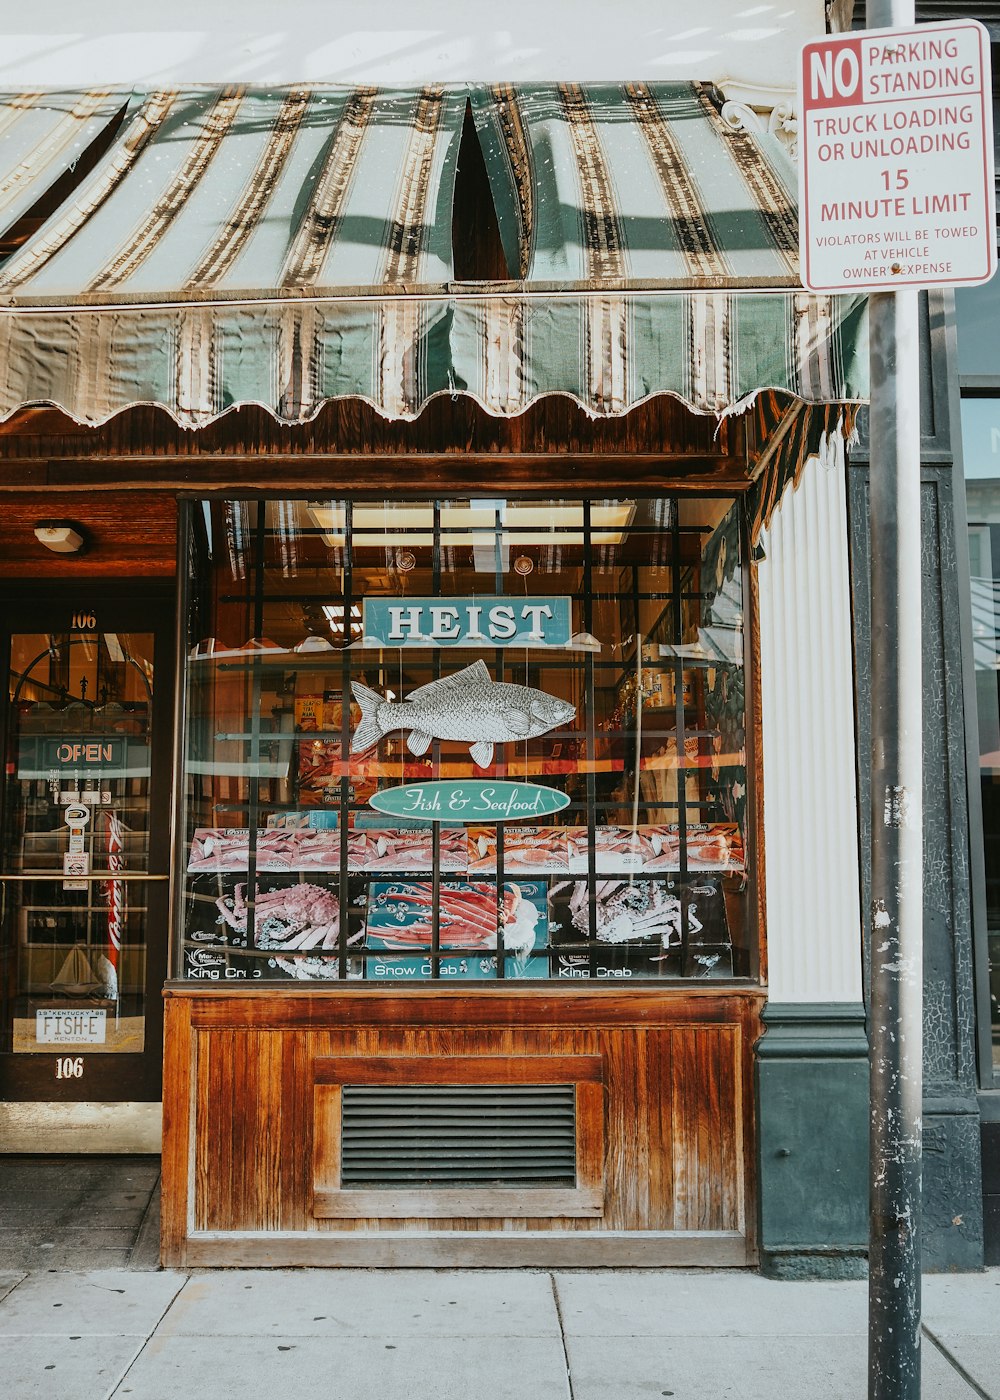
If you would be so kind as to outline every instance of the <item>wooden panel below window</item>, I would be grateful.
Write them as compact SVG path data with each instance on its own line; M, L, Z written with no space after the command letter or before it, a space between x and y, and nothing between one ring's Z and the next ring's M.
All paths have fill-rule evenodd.
M173 985L167 994L164 1106L163 1251L164 1264L396 1264L737 1263L753 1261L751 1059L762 999L760 992L647 988L606 995L569 989L470 994L451 988L396 995L356 988L341 993L273 990L215 994ZM414 1067L409 1083L445 1081L459 1060L481 1075L484 1062L538 1083L552 1064L590 1064L586 1080L602 1097L601 1213L555 1215L552 1200L539 1215L477 1213L470 1195L468 1214L326 1215L314 1209L337 1165L329 1112L316 1112L317 1092L362 1058L405 1081L405 1062ZM589 1150L599 1139L589 1127Z

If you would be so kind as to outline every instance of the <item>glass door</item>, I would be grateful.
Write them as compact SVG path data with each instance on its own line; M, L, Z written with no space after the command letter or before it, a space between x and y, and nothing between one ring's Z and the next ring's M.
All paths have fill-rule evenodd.
M162 606L107 600L76 609L71 605L18 606L18 624L2 637L8 681L5 696L5 771L0 848L0 1097L22 1100L150 1101L159 1097L161 1064L161 988L165 977L169 816L169 632Z

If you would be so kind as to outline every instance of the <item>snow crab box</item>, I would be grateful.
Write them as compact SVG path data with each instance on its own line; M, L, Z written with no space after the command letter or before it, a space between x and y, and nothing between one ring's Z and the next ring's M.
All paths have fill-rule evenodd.
M568 828L555 826L540 827L518 825L503 829L504 874L512 876L523 874L567 874L569 870ZM468 829L468 869L470 874L495 874L497 870L497 827L475 826Z
M339 823L338 811L326 809L306 809L308 810L278 812L269 814L266 823L267 828L290 829L336 829Z
M382 982L430 979L432 888L429 882L374 882L369 889L366 943L368 977ZM440 888L441 978L494 979L497 971L497 886L486 882L449 882ZM540 882L515 882L504 883L504 975L511 979L546 977L547 906L546 887Z
M353 830L349 869L368 872L382 871L403 873L433 871L433 829L429 826L414 826L362 828ZM447 873L463 873L467 867L468 853L465 831L460 827L441 826L440 831L440 868Z
M335 828L309 826L258 828L255 839L255 867L258 872L337 871L340 863L340 834ZM187 870L200 873L247 872L250 852L250 831L246 828L197 828L192 839Z
M315 802L321 805L337 806L341 799L341 779L348 776L351 801L359 804L365 803L377 787L377 761L367 756L349 756L345 763L340 741L318 738L305 740L299 744L297 798L304 803Z
M675 824L640 824L635 827L610 825L596 827L594 835L594 868L597 876L636 873L677 872L681 865L681 846L680 827ZM743 843L737 825L727 823L698 824L688 823L685 834L688 870L742 870L744 865ZM589 863L589 842L586 827L565 828L569 842L569 874L586 875Z
M594 867L597 874L614 874L641 870L653 850L641 827L634 829L615 826L599 826L595 828L593 844ZM571 828L569 850L569 873L587 874L590 844L587 828Z

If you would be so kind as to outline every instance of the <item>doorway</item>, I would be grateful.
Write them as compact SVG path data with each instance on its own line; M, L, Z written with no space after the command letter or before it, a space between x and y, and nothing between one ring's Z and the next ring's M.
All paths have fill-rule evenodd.
M138 583L132 591L118 583L114 594L76 585L69 592L25 585L3 610L0 661L8 676L2 699L5 763L0 821L0 1099L11 1105L65 1106L152 1105L160 1099L162 1070L162 987L166 974L169 849L173 618L169 594ZM6 1150L39 1150L15 1133ZM102 1150L91 1134L81 1133L79 1150ZM45 1137L44 1114L30 1118ZM113 1124L114 1114L104 1110L96 1119Z

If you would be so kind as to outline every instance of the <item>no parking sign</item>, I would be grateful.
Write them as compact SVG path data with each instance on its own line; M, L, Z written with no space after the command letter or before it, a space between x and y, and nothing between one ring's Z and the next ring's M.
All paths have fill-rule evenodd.
M880 290L914 287L974 285L990 279L997 265L989 36L982 24L965 20L951 24L925 25L905 30L871 30L817 41L803 47L800 81L800 150L801 156L800 249L803 284L812 290Z

